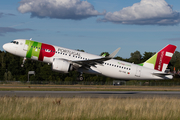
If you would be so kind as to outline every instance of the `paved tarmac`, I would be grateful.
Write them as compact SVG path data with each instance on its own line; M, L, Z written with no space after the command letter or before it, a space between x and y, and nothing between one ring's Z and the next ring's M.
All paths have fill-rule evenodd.
M167 91L0 91L0 97L6 96L13 97L11 96L24 97L53 97L58 98L56 97L72 98L76 97L85 98L111 98L109 97L118 98L148 98L159 97L176 98L180 98L180 94L179 90L178 92L171 91L173 92Z

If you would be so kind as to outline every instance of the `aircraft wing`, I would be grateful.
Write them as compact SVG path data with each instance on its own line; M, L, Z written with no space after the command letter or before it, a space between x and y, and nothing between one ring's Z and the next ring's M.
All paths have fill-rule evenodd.
M72 61L70 62L75 63L83 67L88 67L88 68L92 66L96 67L95 66L95 65L99 64L97 65L102 65L104 61L106 61L111 59L113 58L108 57L104 57L102 58L95 59L87 60L76 61Z
M89 69L91 66L96 67L95 65L102 65L104 61L110 60L110 59L114 58L114 57L120 49L119 47L118 49L117 49L111 54L107 57L103 57L95 59L87 60L80 60L70 61L73 63L77 64L82 67Z

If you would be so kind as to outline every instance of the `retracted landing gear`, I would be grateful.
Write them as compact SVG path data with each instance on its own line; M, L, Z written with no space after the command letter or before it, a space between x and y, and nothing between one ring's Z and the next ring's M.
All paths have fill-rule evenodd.
M23 62L21 66L22 67L24 67L24 64L26 60L26 58L24 56Z

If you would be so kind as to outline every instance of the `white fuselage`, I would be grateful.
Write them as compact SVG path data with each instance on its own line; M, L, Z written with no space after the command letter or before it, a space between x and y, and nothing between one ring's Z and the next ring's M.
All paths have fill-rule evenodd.
M85 69L81 69L80 66L77 66L78 67L79 67L78 71L93 74L98 74L114 78L119 79L123 79L127 80L130 79L145 80L150 79L148 80L157 79L172 79L172 75L167 75L166 77L162 77L154 75L152 74L154 73L161 72L156 70L148 68L138 65L122 61L113 59L109 59L111 60L104 61L103 64L100 65L98 64L94 66L91 66L89 70ZM70 61L82 61L96 59L98 58L102 58L102 56L99 56L87 53L69 49L61 47L56 46L52 46L55 48L55 54L51 57L44 57L43 62L50 63L52 63L54 58L59 58L64 59ZM19 44L8 43L3 46L4 49L9 52L15 55L22 57L26 57L27 55L27 47L25 44L25 40L24 39L20 39L16 40L18 43ZM34 57L32 54L32 57L29 59L38 60L38 57ZM34 48L32 49L37 49L37 52L39 48ZM44 52L50 52L48 50ZM76 65L74 63L74 66L76 66Z

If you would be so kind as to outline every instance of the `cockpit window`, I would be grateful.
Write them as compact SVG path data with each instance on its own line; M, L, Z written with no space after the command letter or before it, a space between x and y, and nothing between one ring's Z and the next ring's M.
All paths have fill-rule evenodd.
M19 44L19 42L17 41L11 41L11 43L15 44Z

